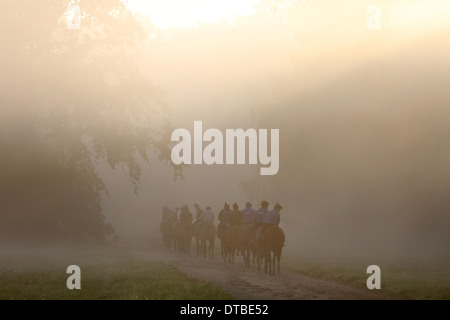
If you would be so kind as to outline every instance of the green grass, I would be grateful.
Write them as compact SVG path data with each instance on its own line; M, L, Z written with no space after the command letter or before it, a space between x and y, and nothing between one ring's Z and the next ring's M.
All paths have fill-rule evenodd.
M386 297L390 297L400 299L436 299L450 300L450 264L447 261L438 263L438 262L427 265L416 262L392 262L379 264L381 271L381 288L380 292L386 294ZM350 285L356 288L367 289L366 284L366 280L370 275L366 273L367 264L356 262L335 262L316 261L313 259L302 260L304 259L286 257L283 263L283 268L302 274L325 279L333 280L341 283Z
M103 300L112 299L166 300L203 299L211 300L218 299L232 299L232 296L209 283L189 278L175 268L160 262L140 261L124 253L110 253L100 254L96 257L90 256L82 257L78 255L79 266L81 270L81 290L69 290L66 286L66 280L70 275L66 273L66 269L69 264L64 257L57 257L55 261L44 263L35 259L30 260L31 266L25 267L22 263L27 259L23 257L17 261L8 264L6 270L0 271L0 299L54 300L59 299L99 299Z

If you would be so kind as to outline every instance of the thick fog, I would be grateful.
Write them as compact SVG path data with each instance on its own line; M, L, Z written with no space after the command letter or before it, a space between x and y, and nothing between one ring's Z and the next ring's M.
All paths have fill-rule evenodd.
M262 200L283 205L280 225L286 232L286 250L292 253L319 252L330 254L371 253L391 255L442 254L450 242L450 130L448 124L450 117L450 38L449 5L444 1L378 1L381 22L380 29L369 29L367 9L374 1L262 1L252 14L237 17L234 21L200 22L196 27L160 29L142 12L129 13L117 23L106 17L97 18L110 29L88 19L109 7L101 9L89 6L81 23L81 30L67 30L63 17L64 3L44 10L41 3L18 1L13 10L25 13L22 19L12 17L1 7L0 64L2 142L10 152L3 153L2 170L11 183L36 184L32 194L17 196L22 187L2 183L3 198L17 198L18 206L11 200L2 210L20 212L21 217L44 225L53 219L44 198L66 185L67 200L53 201L59 212L71 211L70 218L57 218L56 228L77 218L79 211L91 210L96 205L121 239L159 237L159 223L163 206L193 205L210 206L217 215L225 201L239 203L241 208L250 200L256 210ZM275 176L260 176L259 165L191 165L182 167L182 177L178 177L170 158L170 133L176 128L186 128L192 133L195 120L202 120L204 129L280 129L280 168ZM71 169L52 175L52 163L62 155L82 159ZM34 165L31 147L38 145L36 131L43 136L54 134L54 142L39 151L39 166ZM91 169L84 171L91 187L72 188L71 172L79 177L78 166L83 164ZM79 191L91 198L92 184L100 189L92 203L82 206L73 194ZM40 196L41 185L52 185ZM118 6L119 1L106 1L111 7ZM15 220L5 213L5 222ZM149 162L142 158L147 153Z

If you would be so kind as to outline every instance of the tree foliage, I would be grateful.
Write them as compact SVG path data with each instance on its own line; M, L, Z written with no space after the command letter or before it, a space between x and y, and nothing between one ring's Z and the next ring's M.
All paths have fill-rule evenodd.
M2 152L0 159L0 228L3 235L67 235L73 237L103 238L113 233L112 227L104 222L101 199L107 188L96 170L99 160L107 163L113 168L120 166L126 169L135 188L141 175L141 158L149 162L149 151L153 150L161 161L168 161L170 155L167 134L172 130L167 119L162 90L151 84L142 74L134 59L141 41L147 37L144 30L119 0L90 0L70 1L19 0L0 2L0 145ZM66 11L70 4L77 4L81 13L81 29L68 29ZM180 172L174 167L176 177Z

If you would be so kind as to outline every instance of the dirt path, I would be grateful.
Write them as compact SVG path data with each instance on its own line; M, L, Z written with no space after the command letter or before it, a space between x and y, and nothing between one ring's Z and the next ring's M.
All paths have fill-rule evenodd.
M235 265L225 263L219 255L214 258L205 258L197 257L194 253L190 255L168 251L160 249L134 251L139 258L168 263L174 266L184 273L193 278L211 282L216 286L232 294L238 300L273 300L277 299L286 300L335 299L387 299L381 292L370 291L364 288L360 289L345 285L329 280L319 279L284 270L274 276L269 276L254 269L245 268L239 257Z

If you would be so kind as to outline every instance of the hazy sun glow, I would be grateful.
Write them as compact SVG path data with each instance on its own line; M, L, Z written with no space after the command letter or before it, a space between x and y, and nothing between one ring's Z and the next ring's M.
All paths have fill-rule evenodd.
M202 23L215 23L223 20L231 23L238 17L252 14L256 11L255 7L261 0L192 0L188 1L184 0L128 0L128 8L132 11L148 16L153 23L159 28L165 30L172 28L183 28L194 27Z
M399 28L406 32L416 32L417 29L426 30L448 26L450 21L449 17L450 15L450 1L446 0L417 0L413 1L409 0L401 0L403 1L394 2L390 7L390 19L389 23L391 28Z

